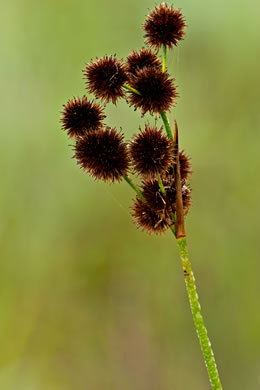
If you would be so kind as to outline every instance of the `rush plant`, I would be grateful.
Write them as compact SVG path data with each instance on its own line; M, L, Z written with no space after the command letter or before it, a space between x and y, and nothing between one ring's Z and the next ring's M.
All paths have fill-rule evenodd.
M137 227L150 234L161 234L170 229L174 236L178 246L187 293L194 322L212 388L218 390L222 388L212 348L204 322L188 253L184 218L188 214L191 204L191 191L189 183L192 171L190 159L185 152L179 149L179 138L177 122L175 120L173 130L166 114L175 106L178 95L174 80L168 72L166 61L167 50L175 48L185 36L186 23L180 9L176 9L162 2L147 14L143 27L146 47L134 51L128 55L125 61L112 56L93 59L88 63L83 71L87 91L100 101L91 100L85 96L71 99L63 107L61 123L70 138L75 140L74 157L81 168L95 179L107 182L124 181L137 193L132 206L132 218ZM125 99L128 104L141 112L142 116L148 113L162 118L163 127L152 126L147 122L144 128L140 128L130 141L125 141L122 131L106 126L104 122L105 118L103 103L115 103L120 99ZM141 185L137 185L133 178L134 174L141 177ZM158 55L161 49L162 55Z

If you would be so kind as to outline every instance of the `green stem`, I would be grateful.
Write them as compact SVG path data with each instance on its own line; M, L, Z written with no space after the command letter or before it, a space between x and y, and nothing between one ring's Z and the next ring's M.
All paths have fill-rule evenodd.
M163 45L163 49L162 60L162 71L165 72L166 70L166 61L167 53L167 49L166 45Z
M130 179L128 175L125 175L124 178L125 180L137 194L143 201L146 201L146 199L139 188L135 185L133 181Z
M170 124L167 116L166 112L162 111L163 112L160 112L161 117L163 121L165 128L166 131L168 136L172 141L173 139L173 137Z
M207 369L211 385L213 390L222 390L222 386L220 380L219 375L216 364L213 351L211 345L204 322L202 314L196 287L195 280L192 270L187 247L186 237L182 237L177 239L178 246L185 280L186 288L188 295L193 319L197 333Z
M163 121L167 134L170 139L173 139L171 128L166 112L162 112L164 111L160 112L161 117ZM167 46L164 44L163 43L162 50L163 50L162 55L162 72L165 72L166 70L167 49Z
M141 93L139 91L132 87L126 84L124 84L123 87L124 88L140 96L141 96Z

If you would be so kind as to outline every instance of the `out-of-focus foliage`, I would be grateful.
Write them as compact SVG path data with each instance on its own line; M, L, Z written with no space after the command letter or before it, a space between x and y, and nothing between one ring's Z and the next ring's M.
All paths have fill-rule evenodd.
M162 237L150 237L136 230L129 217L129 206L134 195L125 183L112 185L96 183L79 169L72 157L71 143L60 129L59 112L68 99L85 93L81 70L92 57L117 53L119 58L127 56L128 52L143 45L141 25L148 8L156 5L148 1L54 1L15 0L1 4L1 120L0 265L0 388L6 390L108 390L209 389L208 381L189 311L177 250L171 232ZM259 98L259 63L260 57L259 34L260 1L204 1L178 0L173 6L182 7L188 26L186 39L168 57L169 72L176 78L180 97L169 119L178 119L181 145L193 159L193 206L187 218L187 228L191 256L207 325L214 348L224 387L229 390L260 389L259 242L259 147L260 141ZM117 108L107 104L108 125L124 128L128 140L146 120L121 101Z

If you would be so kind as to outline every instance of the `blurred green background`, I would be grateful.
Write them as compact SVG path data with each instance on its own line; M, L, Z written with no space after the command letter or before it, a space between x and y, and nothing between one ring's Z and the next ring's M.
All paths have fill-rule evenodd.
M149 7L155 7L152 1L104 1L13 0L1 3L1 127L0 162L1 166L0 219L0 389L7 390L136 390L209 389L208 379L193 326L188 304L176 245L170 232L162 237L151 237L137 230L129 217L130 206L134 195L125 183L110 185L95 182L78 168L72 157L71 143L60 129L60 110L70 97L85 94L82 70L91 57L117 53L118 57L126 57L128 52L143 45L142 23ZM188 24L186 39L168 56L168 68L179 87L180 99L169 117L179 122L181 146L193 157L193 206L186 220L189 246L202 306L224 387L229 390L260 389L259 238L259 168L260 117L259 110L259 62L260 58L259 29L260 0L236 1L175 0L174 6L182 8ZM106 105L107 123L112 126L122 127L128 140L145 121L122 101L116 106Z

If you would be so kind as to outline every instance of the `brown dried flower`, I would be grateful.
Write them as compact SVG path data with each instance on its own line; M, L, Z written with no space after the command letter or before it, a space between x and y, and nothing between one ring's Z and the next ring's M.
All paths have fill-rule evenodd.
M136 75L137 71L144 68L145 67L150 66L155 67L160 70L162 69L162 64L156 53L152 51L148 48L147 49L143 48L140 48L142 49L138 52L135 50L133 50L133 53L129 54L127 58L127 71L129 72L130 76L132 75Z
M143 115L144 114L149 111L151 113L159 113L162 111L169 111L171 107L175 105L175 99L178 95L176 91L176 88L173 83L174 80L170 78L168 73L151 67L146 67L136 72L136 75L131 78L130 86L139 91L141 95L139 95L131 91L129 97L130 104L135 106L136 109L141 107Z
M156 234L165 232L173 223L171 216L176 210L176 190L174 178L168 175L165 179L162 180L164 188L166 192L166 198L163 194L159 186L158 180L145 180L142 185L142 193L146 200L145 202L137 196L132 208L133 212L132 213L136 225L149 233L154 233ZM182 189L182 195L184 212L185 216L188 212L191 205L191 193L190 189L183 180Z
M86 81L88 91L95 94L96 98L100 98L106 102L112 101L115 104L119 98L125 97L125 93L122 87L128 79L128 75L125 66L121 60L117 60L115 56L105 56L102 58L98 58L88 63L84 72L84 77Z
M137 197L132 207L132 214L134 222L138 228L140 228L150 234L154 233L157 234L161 234L165 232L168 228L168 224L165 219L160 217L159 213L151 209L147 203Z
M136 172L144 176L152 178L156 177L165 173L168 168L172 165L174 160L174 156L173 143L167 136L162 134L162 128L152 127L146 124L144 132L140 128L140 133L138 133L130 143L130 155Z
M184 19L180 9L174 9L172 5L168 6L166 3L162 3L154 8L147 17L145 22L142 26L145 32L146 43L150 46L154 47L158 50L162 45L166 45L170 50L174 45L177 46L178 45L178 41L183 39L185 33L184 30L186 27Z
M68 135L72 138L76 138L83 135L87 132L99 129L102 125L102 121L105 117L103 110L99 104L87 100L86 96L83 96L81 100L78 96L78 98L74 98L68 101L66 105L63 105L64 108L62 113L63 115L61 121L63 124L62 129L68 131Z
M123 141L123 137L121 134L117 133L115 129L110 129L108 126L106 129L90 132L78 140L74 148L75 152L73 157L77 159L77 163L93 177L98 180L103 180L106 182L120 181L122 177L127 174L129 162L127 147Z

